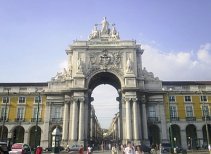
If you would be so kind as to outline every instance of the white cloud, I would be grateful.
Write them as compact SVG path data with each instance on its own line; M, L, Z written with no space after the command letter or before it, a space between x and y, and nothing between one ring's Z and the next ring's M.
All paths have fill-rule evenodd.
M152 72L162 80L211 80L211 48L211 43L206 43L208 44L201 45L199 49L200 50L194 51L196 52L190 51L166 52L160 50L152 45L144 44L143 46L144 52L142 58L143 63L143 67L147 67L147 70Z

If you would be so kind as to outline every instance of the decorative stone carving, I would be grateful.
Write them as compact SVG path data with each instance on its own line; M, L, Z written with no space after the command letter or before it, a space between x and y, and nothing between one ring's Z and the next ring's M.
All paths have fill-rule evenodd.
M127 60L126 67L126 71L127 73L131 73L133 71L133 67L132 62L130 58L130 56Z
M89 36L89 40L96 40L96 39L100 40L102 39L100 38L105 39L109 41L114 41L120 39L119 34L116 29L115 26L115 24L112 24L112 28L110 31L109 23L106 19L106 17L104 17L102 22L100 23L102 24L95 24L95 25L90 35ZM100 28L102 28L98 30L98 25L102 25L101 26Z
M101 32L102 36L104 34L109 34L110 29L109 28L109 24L107 20L106 21L106 17L104 17L102 23L101 22L102 27Z
M96 23L92 31L92 32L89 37L89 39L92 39L99 38L99 32L97 28L97 24Z
M68 69L64 68L63 71L64 72L57 72L56 76L54 77L52 77L51 81L63 81L67 79L71 79L72 77L72 71L69 67Z
M78 72L82 72L83 70L83 66L81 58L79 58L77 62L77 66Z
M142 70L142 74L144 78L144 79L148 80L159 81L159 78L158 77L154 77L154 74L152 72L148 72L144 66L144 69Z

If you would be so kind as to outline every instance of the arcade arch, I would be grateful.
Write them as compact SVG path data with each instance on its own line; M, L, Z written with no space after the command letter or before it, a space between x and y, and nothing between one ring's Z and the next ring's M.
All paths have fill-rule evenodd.
M12 136L12 142L15 143L23 143L24 141L24 137L25 131L24 127L23 127L19 125L20 126L16 126L13 130L12 133L13 131Z
M35 132L36 130L36 126L34 126L30 128L29 133L30 137L29 135L29 145L33 148L35 147L35 143L37 145L40 145L41 135L41 129L38 125L37 128L37 132ZM36 136L36 140L35 142L35 138Z
M190 125L187 125L186 130L186 135L188 148L191 148L192 149L197 147L197 135L196 126L192 124L188 124Z
M3 141L5 140L5 142L8 136L8 128L6 126L2 127L4 126L0 126L0 131L1 135L0 133L1 136L0 136Z

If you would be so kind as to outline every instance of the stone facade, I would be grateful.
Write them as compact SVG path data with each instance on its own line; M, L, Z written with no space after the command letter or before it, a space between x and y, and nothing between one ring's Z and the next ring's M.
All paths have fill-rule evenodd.
M19 98L23 94L26 98L38 95L41 95L43 99L43 108L41 118L41 122L38 123L41 137L40 142L41 146L46 147L52 146L51 142L52 138L51 134L57 126L62 133L61 144L64 146L75 144L84 144L89 143L96 139L102 138L100 131L101 129L99 123L96 119L94 110L91 104L93 100L91 96L94 88L101 84L109 84L116 88L119 94L118 99L120 106L117 121L119 126L113 125L118 132L115 136L123 143L129 141L133 141L136 145L141 143L150 144L165 142L170 142L168 129L172 122L168 120L168 110L165 99L169 93L162 88L175 87L177 86L167 82L163 82L154 76L152 72L148 72L145 68L142 68L142 55L144 51L139 44L132 40L121 40L114 24L110 25L110 23L104 18L100 25L96 23L88 39L84 41L76 40L66 49L68 63L68 67L64 68L63 72L57 74L48 83L38 84L29 83L25 85L23 84L0 84L0 92L2 96L2 101L4 96L7 96L5 89L9 89L11 98L16 96L10 93L17 93ZM24 135L24 142L33 144L31 140L32 128L35 124L26 120L20 124L13 122L16 114L9 113L10 117L8 122L3 121L7 129L9 138L14 139L14 135L16 130L16 126L19 126L17 130L22 130ZM186 142L187 137L183 139L187 122L182 120L181 125L181 141L184 146L189 145L182 142ZM33 102L27 99L25 109L27 110ZM197 128L198 136L202 136L201 130ZM18 91L22 88L28 89L24 92ZM209 82L203 85L210 86ZM15 107L9 104L9 108ZM187 81L186 85L191 85ZM178 91L171 91L173 92L178 93ZM6 105L2 103L2 107ZM209 88L207 92L211 91ZM199 125L204 122L198 123ZM186 92L189 93L188 89Z

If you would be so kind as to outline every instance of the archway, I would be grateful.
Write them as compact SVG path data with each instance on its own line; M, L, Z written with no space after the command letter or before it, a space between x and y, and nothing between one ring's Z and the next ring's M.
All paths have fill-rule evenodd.
M23 143L24 141L24 137L25 131L23 127L21 126L16 126L13 130L13 135L12 139L13 143Z
M38 125L37 130L38 131L34 131L36 130L36 126L35 126L31 127L31 128L29 132L30 133L29 144L32 148L35 148L35 145L38 145L36 146L40 145L41 135L41 129Z
M209 133L209 141L211 141L211 126L209 123L207 126L208 127L208 131L207 132L206 126L206 125L205 124L202 128L203 136L203 146L207 148L208 142L207 137Z
M60 130L61 134L62 132L62 127L59 125L53 125L50 130L49 135L48 144L49 142L49 147L52 147L52 133L56 127Z
M174 124L172 126L171 124L172 131L172 137L171 134L170 135L171 131L170 133L170 129L169 127L169 132L170 140L173 141L174 145L177 146L181 146L181 142L180 127L178 125ZM172 138L171 140L171 136Z
M153 144L160 144L160 130L158 126L156 125L150 125L149 128L149 138L151 146Z
M103 142L105 146L107 145L111 145L111 143L119 143L121 139L120 114L119 109L121 104L120 101L120 96L121 96L118 92L118 91L121 87L120 81L117 76L111 73L107 72L100 72L102 73L95 74L91 79L89 83L89 89L91 90L90 97L94 98L94 101L90 103L90 107L89 109L91 110L90 115L90 125L88 126L90 129L89 139L90 139L89 143L93 145L100 144ZM101 132L97 133L97 129L96 125L98 125L102 128ZM94 111L94 116L96 116L97 117L93 117L93 113ZM94 124L95 122L95 126L93 126Z
M195 149L197 146L197 134L195 125L191 124L189 124L188 126L187 124L186 131L187 144L189 149Z
M8 135L8 129L5 125L4 127L0 126L0 137L1 141L7 141ZM3 129L2 130L2 128L3 128Z

